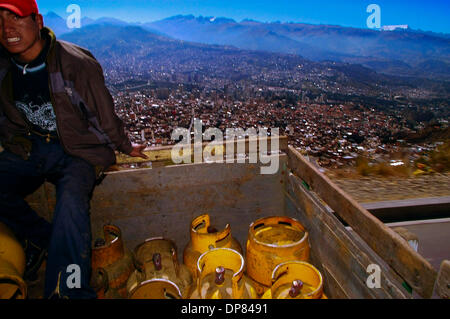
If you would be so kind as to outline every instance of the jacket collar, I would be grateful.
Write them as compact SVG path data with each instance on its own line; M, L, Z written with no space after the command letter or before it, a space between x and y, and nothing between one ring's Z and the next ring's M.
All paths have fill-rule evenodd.
M44 27L41 31L41 33L44 37L45 33L50 39L50 47L47 56L46 60L47 62L54 56L55 52L56 37L53 31L49 28L48 27Z

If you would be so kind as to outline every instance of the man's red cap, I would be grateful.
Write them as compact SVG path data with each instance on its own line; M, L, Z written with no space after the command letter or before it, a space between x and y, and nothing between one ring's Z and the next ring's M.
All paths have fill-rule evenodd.
M4 8L9 10L22 17L26 17L34 13L39 15L38 7L36 1L37 0L0 0L0 8Z

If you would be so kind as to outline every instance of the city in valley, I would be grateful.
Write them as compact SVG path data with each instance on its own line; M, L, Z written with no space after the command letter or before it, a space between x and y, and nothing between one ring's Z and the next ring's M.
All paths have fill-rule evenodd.
M357 167L365 175L378 165L392 169L406 168L411 172L444 172L450 168L447 162L450 135L448 126L450 86L447 78L432 73L412 76L378 72L361 64L325 60L313 61L296 54L239 49L233 46L221 46L176 40L152 33L136 26L116 26L103 24L86 27L63 36L64 39L90 49L102 64L107 84L113 96L118 114L123 119L134 142L144 142L149 146L172 145L176 143L170 136L176 127L191 128L194 119L201 119L205 129L215 127L225 132L226 128L280 128L280 134L288 136L289 144L299 149L323 170ZM444 160L435 160L435 152L445 152Z
M323 167L336 168L352 163L360 156L368 156L373 159L387 160L394 154L408 154L412 161L425 151L433 150L443 142L434 141L415 143L397 137L412 138L425 128L425 124L419 122L413 127L404 114L412 112L412 107L405 106L384 110L365 106L361 103L325 101L323 96L308 102L300 100L289 103L284 98L273 102L273 95L287 93L273 88L266 88L253 91L254 96L241 99L236 99L221 92L208 92L198 90L188 91L182 84L173 89L146 89L128 92L124 91L114 95L118 113L125 122L134 142L145 142L150 146L170 145L176 142L170 138L173 130L178 127L189 128L194 118L202 120L205 128L216 127L225 132L226 128L242 128L247 129L253 127L280 128L282 135L288 136L289 143L318 159L318 164ZM448 121L442 118L434 120L433 130L445 132L448 127ZM271 95L271 99L263 97L264 90Z

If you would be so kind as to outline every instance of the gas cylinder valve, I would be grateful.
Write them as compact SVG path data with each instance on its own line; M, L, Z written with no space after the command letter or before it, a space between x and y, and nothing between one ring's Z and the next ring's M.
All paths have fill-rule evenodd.
M216 268L216 274L215 283L218 285L222 285L224 283L225 279L225 271L224 267L220 266Z
M298 296L303 286L303 282L300 280L294 280L292 283L291 290L290 288L289 293L290 297L294 298Z
M162 267L161 254L157 253L156 253L152 255L154 256L153 257L152 259L156 270L158 271L162 269Z

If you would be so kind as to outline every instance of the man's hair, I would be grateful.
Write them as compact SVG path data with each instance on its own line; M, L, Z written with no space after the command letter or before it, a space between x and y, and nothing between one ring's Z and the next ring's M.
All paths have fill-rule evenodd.
M37 14L33 13L32 12L31 17L33 20L34 21L36 21L36 15Z

